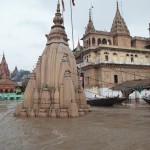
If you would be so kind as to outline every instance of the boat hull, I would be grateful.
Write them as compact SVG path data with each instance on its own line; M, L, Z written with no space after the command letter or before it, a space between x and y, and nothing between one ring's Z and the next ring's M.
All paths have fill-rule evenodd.
M98 99L93 99L87 100L87 104L90 104L92 106L113 106L115 104L116 100L116 98L96 98Z
M150 98L146 97L142 97L145 102L150 105Z
M120 104L126 101L128 99L125 97L117 97L116 100L116 104Z

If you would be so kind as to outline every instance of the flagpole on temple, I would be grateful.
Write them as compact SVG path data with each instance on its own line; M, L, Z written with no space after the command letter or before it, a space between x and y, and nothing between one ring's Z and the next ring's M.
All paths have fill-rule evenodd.
M74 32L73 27L73 23L72 10L72 0L70 0L70 4L71 16L71 21L72 33L72 39L73 49L74 51L74 34L73 30Z
M148 27L149 33L149 39L150 37L150 22L149 25L149 29Z

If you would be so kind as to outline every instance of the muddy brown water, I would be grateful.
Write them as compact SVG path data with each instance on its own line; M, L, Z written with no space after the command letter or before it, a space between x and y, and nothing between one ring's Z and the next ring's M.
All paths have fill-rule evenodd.
M150 106L146 104L144 105L130 105L124 106L102 107L92 107L93 111L89 113L82 117L76 118L69 118L64 119L56 118L19 118L12 116L17 102L0 101L0 150L150 150Z

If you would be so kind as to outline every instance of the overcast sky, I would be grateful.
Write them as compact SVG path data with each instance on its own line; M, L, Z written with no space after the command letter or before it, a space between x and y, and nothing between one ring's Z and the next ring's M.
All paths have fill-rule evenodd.
M52 24L53 26L53 18L56 11L56 7L58 0L0 0L0 61L4 51L10 71L14 70L15 66L17 66L19 70L22 69L31 71L35 66L38 58L42 53L46 43L46 39L45 34L49 34ZM76 5L73 9L74 36L75 46L77 45L78 38L81 39L87 25L89 16L89 8L93 5L92 15L95 28L98 30L110 31L113 20L116 10L116 0L75 0ZM119 5L120 11L125 21L132 36L136 36L149 37L148 27L150 22L150 0L123 0L119 0ZM64 20L65 24L66 32L70 41L69 43L72 50L71 32L70 9L69 5L71 0L64 0L65 4Z

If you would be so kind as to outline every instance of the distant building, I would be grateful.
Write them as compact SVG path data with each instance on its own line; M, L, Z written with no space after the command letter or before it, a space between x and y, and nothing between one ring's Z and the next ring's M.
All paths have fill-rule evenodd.
M20 81L20 73L17 68L16 66L14 70L11 74L11 80L15 82Z
M120 13L119 8L117 2L117 8L110 32L104 31L99 31L95 29L91 16L91 9L89 15L89 21L82 39L83 41L83 48L78 44L77 48L74 51L76 57L77 65L79 69L84 77L83 79L84 83L84 88L86 92L86 97L94 97L94 95L108 96L113 95L112 90L109 91L109 88L119 83L129 80L145 79L150 78L150 38L141 37L135 36L137 37L132 37L125 22ZM114 95L118 94L116 93Z
M8 68L8 65L5 58L5 57L4 53L2 59L0 66L0 93L10 93L15 92L15 83L10 80L10 72Z
M16 86L16 88L18 88L22 90L23 93L27 85L28 81L30 77L30 71L22 70L19 71L16 66L14 70L11 74L11 81L15 82Z
M15 85L15 83L8 79L4 79L0 80L0 93L14 93L16 88Z

